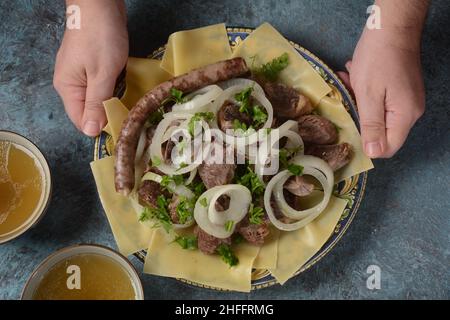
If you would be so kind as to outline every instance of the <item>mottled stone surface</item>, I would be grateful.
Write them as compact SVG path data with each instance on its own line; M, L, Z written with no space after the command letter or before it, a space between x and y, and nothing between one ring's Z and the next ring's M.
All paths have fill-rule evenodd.
M427 111L412 132L405 146L393 159L376 161L376 169L370 173L365 199L351 227L336 248L315 266L283 286L276 286L247 294L223 293L191 287L175 280L141 274L147 298L180 298L279 299L450 298L450 238L450 85L450 37L448 30L450 8L447 0L434 0L424 36L423 59L427 90ZM112 235L98 199L89 166L93 153L93 141L77 132L67 118L61 102L52 87L53 62L63 31L64 8L63 1L3 0L0 4L0 128L16 131L30 138L40 146L48 158L54 178L54 194L48 213L38 226L18 239L0 246L0 299L17 299L27 278L38 263L55 250L75 243L98 243L115 248ZM171 32L225 21L230 26L256 26L268 20L287 37L313 51L336 70L340 69L351 55L366 17L365 11L370 1L341 0L299 1L179 1L128 1L131 55L144 56L163 43ZM366 288L366 268L373 263L381 267L382 290L371 291ZM134 258L130 258L140 271L143 266Z

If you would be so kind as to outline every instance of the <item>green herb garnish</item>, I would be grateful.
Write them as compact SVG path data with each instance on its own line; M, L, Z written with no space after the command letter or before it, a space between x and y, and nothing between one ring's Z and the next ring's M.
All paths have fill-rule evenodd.
M203 198L199 200L199 202L203 207L207 207L208 206L208 202L206 198Z
M251 94L253 91L253 87L249 87L240 92L235 95L235 99L239 102L240 102L240 106L239 111L242 113L246 113L250 115L251 115L250 110L251 105L250 104L250 100Z
M193 250L197 249L198 245L197 237L193 236L177 236L174 241L180 245L183 249L192 250Z
M186 102L186 98L183 97L184 93L182 91L175 88L171 88L170 91L171 98L172 98L175 103L182 103Z
M235 266L239 263L239 259L235 256L231 249L229 245L224 244L220 244L217 249L217 253L221 256L222 260L226 263L231 267Z
M260 207L256 207L252 204L251 204L249 212L249 221L251 224L255 224L258 225L263 223L264 211L264 209Z
M197 198L202 194L203 194L206 189L206 188L203 182L201 181L199 182L194 182L193 181L192 186L191 190L194 192L196 198Z
M164 108L162 107L160 107L150 115L147 121L148 123L152 125L156 125L163 119L164 115Z
M166 175L162 177L160 184L164 189L168 189L170 192L169 188L169 184L173 183L178 186L184 183L184 177L181 175L174 175L172 176Z
M258 197L262 195L264 192L265 188L264 184L257 175L253 171L250 167L251 166L247 166L247 173L238 179L237 183L242 185L248 188L254 196Z
M179 202L176 208L176 211L178 218L180 224L184 224L189 220L191 220L193 215L194 203L191 199L187 199L186 197L180 196Z
M288 168L289 172L296 176L301 176L303 173L303 166L294 164L289 164L287 168Z
M172 222L168 210L168 200L162 195L158 195L156 203L156 207L150 208L146 206L141 214L139 220L141 222L147 221L151 219L157 220L158 224L162 226L166 232L169 232L172 226Z
M288 53L283 53L282 55L263 65L259 68L255 70L255 73L264 76L267 80L271 81L275 81L278 79L280 72L286 68L289 64L289 58Z
M243 236L240 234L236 234L233 239L233 244L237 245L241 243L245 240Z
M161 165L162 162L160 158L158 157L153 157L151 160L153 166L157 166Z
M213 112L198 112L200 113L195 113L193 117L190 120L188 124L188 132L192 135L190 136L194 136L195 131L195 127L196 123L202 120L209 121L213 120L214 118L215 117Z
M267 120L268 116L264 108L260 108L262 107L255 105L257 106L253 106L253 123L255 127L258 127L264 125Z
M225 225L225 230L228 232L230 232L232 229L234 225L234 221L232 220L230 220L226 222Z

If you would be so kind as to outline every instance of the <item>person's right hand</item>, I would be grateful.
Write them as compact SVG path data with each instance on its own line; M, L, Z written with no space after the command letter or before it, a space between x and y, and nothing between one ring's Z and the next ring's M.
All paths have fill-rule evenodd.
M85 134L89 136L97 136L106 124L106 118L102 102L112 96L116 80L118 76L126 64L128 55L128 38L125 6L122 0L79 0L77 1L67 1L67 5L76 4L80 6L81 16L81 29L66 30L59 50L56 59L54 77L54 87L62 98L67 114L76 127Z

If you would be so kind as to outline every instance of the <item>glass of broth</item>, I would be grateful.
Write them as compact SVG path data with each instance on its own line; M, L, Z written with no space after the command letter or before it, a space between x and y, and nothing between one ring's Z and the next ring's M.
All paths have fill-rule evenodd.
M143 300L144 295L142 285L138 275L131 263L123 256L109 248L97 245L77 245L62 249L53 254L41 263L28 280L22 294L22 300Z
M0 131L0 244L6 242L15 238L22 234L37 223L47 209L51 195L51 177L48 164L42 152L30 141L21 135L7 131Z

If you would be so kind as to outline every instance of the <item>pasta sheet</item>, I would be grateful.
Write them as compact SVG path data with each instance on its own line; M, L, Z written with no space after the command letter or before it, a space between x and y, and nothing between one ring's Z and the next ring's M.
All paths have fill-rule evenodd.
M138 221L138 217L131 204L129 199L115 192L114 177L114 163L115 157L111 156L95 161L91 162L91 166L100 199L106 214L120 253L126 256L147 248L154 230L143 225Z
M281 232L278 243L278 260L277 267L269 270L279 283L283 284L288 280L312 257L318 252L332 234L347 204L346 200L338 198L332 196L327 208L320 216L303 228L292 232Z
M216 255L206 255L198 250L186 250L181 248L178 244L173 242L173 238L161 229L156 229L149 247L144 267L144 272L155 275L181 278L196 282L205 285L231 290L247 292L251 291L251 274L253 263L259 251L258 247L245 243L240 244L234 248L234 253L239 259L239 265L230 268L229 265L222 261L220 257Z
M353 148L353 156L350 163L335 173L335 182L337 183L351 177L374 168L372 161L365 154L363 150L361 139L359 132L349 113L346 110L342 103L334 98L324 97L321 101L317 108L318 112L323 116L331 121L338 127L339 143L346 142L351 144Z
M288 53L289 57L289 65L280 74L280 81L297 89L311 100L314 105L317 105L322 98L331 92L331 88L312 67L292 46L279 32L268 23L264 23L250 34L246 39L237 46L233 53L233 57L244 57L249 67L257 67L274 59L280 56L284 53Z
M225 25L222 23L196 29L176 32L170 35L164 56L161 63L161 68L174 76L180 75L200 67L220 61L230 59L232 54Z

